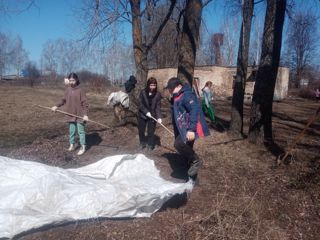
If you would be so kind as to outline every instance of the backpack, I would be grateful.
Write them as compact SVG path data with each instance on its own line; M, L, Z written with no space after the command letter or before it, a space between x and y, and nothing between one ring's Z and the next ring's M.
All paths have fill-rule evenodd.
M137 82L136 78L135 77L131 75L129 78L130 79L126 81L124 85L125 85L125 87L126 93L130 93L135 87L135 85Z

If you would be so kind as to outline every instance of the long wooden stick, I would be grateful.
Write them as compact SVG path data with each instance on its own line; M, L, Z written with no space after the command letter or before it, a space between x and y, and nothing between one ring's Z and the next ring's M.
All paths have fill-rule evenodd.
M312 123L316 120L318 115L319 115L320 111L320 107L319 107L316 113L316 114L313 115L308 121L306 125L302 131L300 133L289 146L288 149L290 150L287 150L285 154L282 158L283 159L284 159L290 154L297 143L303 136L306 131Z
M61 114L72 116L83 120L83 117L82 117L69 113L59 110L56 110L56 112L63 113ZM102 126L107 128L112 129L111 127L100 123L92 120L88 119L88 122L91 122ZM38 107L50 110L52 111L53 110L49 107L39 105L35 105Z
M163 127L173 136L174 136L174 133L171 131L161 123L158 122L157 119L155 119L152 115L151 118L157 122Z

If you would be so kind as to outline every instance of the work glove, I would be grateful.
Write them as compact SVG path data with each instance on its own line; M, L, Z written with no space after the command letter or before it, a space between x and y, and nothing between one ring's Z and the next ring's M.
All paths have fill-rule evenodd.
M188 141L193 141L195 138L195 132L189 131L188 130L186 137Z
M157 121L160 125L162 123L162 119L160 117L158 120L157 118Z
M53 106L51 109L52 111L56 111L58 107L57 106Z
M151 114L152 113L148 112L146 114L147 117L152 118Z
M84 114L83 121L87 122L89 120L87 115L85 115Z

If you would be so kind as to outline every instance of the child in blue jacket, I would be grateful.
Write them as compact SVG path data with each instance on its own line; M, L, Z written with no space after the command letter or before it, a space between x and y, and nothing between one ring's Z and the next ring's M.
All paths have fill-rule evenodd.
M175 137L175 141L174 145L177 151L187 160L190 165L188 172L189 177L195 177L202 163L202 162L196 153L194 152L193 147L194 143L197 138L202 137L209 135L208 127L206 123L205 118L197 98L191 88L188 84L184 84L177 78L171 78L168 82L166 87L172 95L171 103L172 107L172 120L174 128Z

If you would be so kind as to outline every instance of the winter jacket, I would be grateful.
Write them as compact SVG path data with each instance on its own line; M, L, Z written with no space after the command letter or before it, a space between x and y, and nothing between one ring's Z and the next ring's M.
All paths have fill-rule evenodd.
M208 127L206 123L204 115L201 109L200 105L196 96L192 91L192 89L186 83L179 92L174 94L172 100L172 114L175 136L180 135L184 142L187 142L186 135L188 131L195 132L196 138L207 136L210 134Z
M84 91L78 86L74 87L69 86L66 90L62 99L61 102L56 105L58 107L65 105L65 111L68 113L82 117L87 114L88 110L88 107L86 95ZM70 122L83 122L83 120L72 116L67 116L67 121Z
M213 94L210 88L209 87L205 87L205 89L204 87L202 91L203 93L203 97L206 105L208 108L213 97Z
M162 118L161 111L161 94L158 92L156 92L154 96L150 99L150 105L149 102L149 98L148 98L146 89L145 89L141 91L139 97L139 117L140 117L144 119L148 119L148 117L146 115L149 111L153 117L157 119Z

